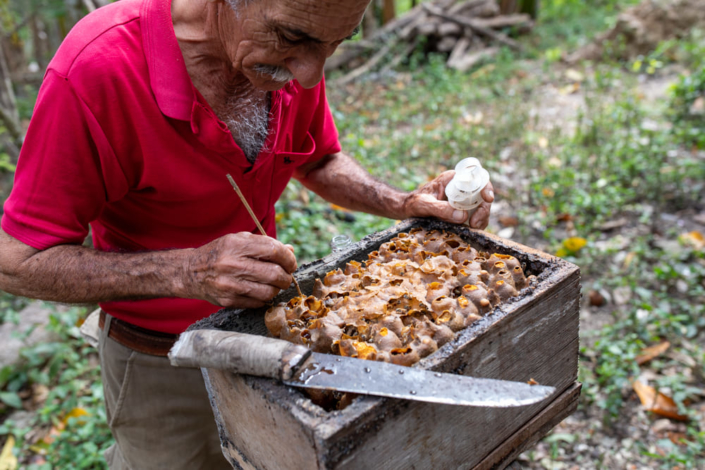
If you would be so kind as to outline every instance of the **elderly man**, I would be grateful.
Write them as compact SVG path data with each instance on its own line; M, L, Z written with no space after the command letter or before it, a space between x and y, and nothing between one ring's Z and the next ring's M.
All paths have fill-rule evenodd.
M292 176L321 196L337 205L396 219L427 215L458 223L466 222L467 213L453 210L442 198L450 172L411 193L404 193L374 179L341 150L322 81L324 62L342 41L354 35L369 0L121 0L86 17L71 32L49 65L18 165L14 189L6 203L0 235L0 288L17 295L63 302L101 303L100 352L108 421L117 443L106 454L111 468L154 469L230 468L220 451L216 428L199 371L171 369L165 356L178 332L221 307L260 307L289 285L296 263L292 248L275 240L274 204ZM270 237L261 236L224 175L232 173ZM485 202L469 221L473 227L486 227L493 195L491 185L482 192ZM91 226L94 248L81 246Z

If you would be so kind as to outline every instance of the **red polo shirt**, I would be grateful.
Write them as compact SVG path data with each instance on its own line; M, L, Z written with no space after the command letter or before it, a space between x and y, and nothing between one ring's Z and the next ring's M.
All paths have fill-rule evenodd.
M24 243L41 250L57 245L82 243L91 225L94 246L98 251L137 252L197 247L228 233L258 230L225 177L228 172L235 178L269 236L275 236L274 205L298 166L340 150L337 132L327 104L323 83L307 91L294 82L273 94L269 135L265 148L252 167L223 124L191 83L173 28L169 0L123 0L100 9L84 18L71 32L48 67L17 167L13 191L4 206L2 229ZM171 333L182 332L187 326L219 309L206 301L162 298L149 300L101 303L101 307L113 316L146 328Z

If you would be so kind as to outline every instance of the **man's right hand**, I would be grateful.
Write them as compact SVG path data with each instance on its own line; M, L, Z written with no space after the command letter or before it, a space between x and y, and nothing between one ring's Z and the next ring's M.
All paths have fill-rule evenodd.
M292 274L298 266L291 247L269 237L242 232L234 234L228 234L194 250L186 259L184 281L185 297L199 298L224 307L253 308L260 307L267 303L283 289L288 288L292 281Z

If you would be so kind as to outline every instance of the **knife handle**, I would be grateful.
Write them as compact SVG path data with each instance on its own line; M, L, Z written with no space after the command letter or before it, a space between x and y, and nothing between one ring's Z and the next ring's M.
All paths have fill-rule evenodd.
M254 335L218 330L196 330L183 333L168 354L172 367L204 367L231 371L240 374L246 374L284 380L290 379L298 367L310 356L311 352L308 348L281 340Z

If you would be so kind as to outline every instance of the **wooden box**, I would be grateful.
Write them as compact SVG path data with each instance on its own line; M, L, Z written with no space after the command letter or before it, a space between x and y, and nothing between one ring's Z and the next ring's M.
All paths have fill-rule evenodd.
M345 252L337 253L302 267L297 274L304 293L310 292L315 279L351 260L366 260L367 254L398 234L417 226L451 231L459 234L478 250L514 255L524 264L526 273L538 276L537 286L498 306L493 312L457 334L456 338L415 365L427 369L488 378L527 381L532 378L542 384L556 387L556 393L546 401L531 406L506 409L451 406L373 397L360 397L344 410L328 412L315 405L300 391L272 380L208 369L203 372L220 433L223 452L236 469L404 469L503 468L576 408L580 386L577 382L580 276L577 266L549 255L480 231L428 219L411 219L385 231L370 235ZM190 327L227 330L266 335L263 317L264 309L239 311L225 309ZM277 301L287 300L296 293L291 289L279 295Z

